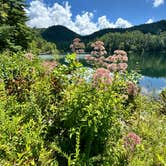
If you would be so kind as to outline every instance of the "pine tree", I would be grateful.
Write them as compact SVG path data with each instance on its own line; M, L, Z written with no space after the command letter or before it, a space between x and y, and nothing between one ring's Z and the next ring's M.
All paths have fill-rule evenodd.
M0 49L1 51L5 49L9 49L14 51L23 48L21 49L25 49L28 47L28 43L30 39L30 33L29 29L26 25L27 17L26 18L25 7L26 7L25 2L24 0L0 0L0 45L1 43ZM6 29L7 27L7 31Z

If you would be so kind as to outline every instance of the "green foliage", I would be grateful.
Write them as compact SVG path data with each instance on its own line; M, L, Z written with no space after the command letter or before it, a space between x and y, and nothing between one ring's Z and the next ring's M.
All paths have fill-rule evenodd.
M145 97L140 96L135 100L137 101L135 113L134 112L133 117L130 123L132 125L129 125L127 130L132 131L133 131L138 134L141 138L141 144L137 149L129 158L129 164L130 166L141 165L141 166L148 165L160 165L165 166L166 162L166 150L165 146L166 142L166 138L165 129L166 131L165 125L166 121L166 117L160 114L159 111L160 106L158 102L155 102L145 98Z
M40 37L35 37L29 44L29 48L28 48L30 52L32 52L34 54L39 54L37 55L42 54L46 54L57 55L58 53L58 51L55 44L50 42L48 42Z
M1 54L0 69L0 122L1 126L0 131L0 165L16 165L20 166L24 165L28 166L33 165L66 165L70 166L93 165L111 165L115 166L136 165L164 165L166 160L165 157L165 116L159 113L161 106L159 102L148 99L138 94L132 98L129 97L126 81L137 81L137 75L128 73L127 75L121 74L114 74L112 84L99 83L97 87L93 82L93 78L86 80L89 76L88 72L82 66L77 59L76 54L67 55L66 60L66 65L58 64L54 70L49 72L42 67L42 61L35 57L29 60L23 53L19 52L17 54L9 53ZM124 144L124 137L131 131L137 133L141 138L141 142L133 152L127 153Z
M109 33L98 39L101 40L105 43L106 49L112 52L114 50L119 49L123 49L127 51L132 51L136 52L149 51L153 52L154 51L161 51L165 49L166 48L165 37L161 38L161 36L157 35L153 35L149 33L145 34L140 31L131 31L133 32L115 33Z
M160 111L162 111L160 112L166 115L166 89L162 91L160 95L161 107Z
M9 1L0 0L0 10L1 8L0 17L0 43L2 44L0 48L0 51L2 51L6 49L9 49L13 51L17 51L21 49L26 49L30 40L30 31L25 24L25 23L27 20L24 8L25 8L25 4L24 0L7 0Z

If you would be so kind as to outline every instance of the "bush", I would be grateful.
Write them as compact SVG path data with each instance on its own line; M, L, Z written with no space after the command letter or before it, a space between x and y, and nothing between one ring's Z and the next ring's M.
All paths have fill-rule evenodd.
M138 92L130 95L128 84L134 81L132 87L136 90L136 77L133 77L133 73L121 74L115 73L111 76L101 70L99 73L94 71L91 77L78 61L75 54L68 55L66 59L67 65L62 65L57 62L57 66L48 72L48 68L44 68L42 64L43 62L36 57L21 53L14 54L10 53L1 54L0 69L0 122L1 126L0 131L0 165L58 165L120 165L162 165L165 161L165 136L164 127L165 117L157 112L161 107L160 103L143 97ZM125 139L126 137L130 138L135 143L132 150L126 148ZM104 81L106 77L111 78L110 81ZM137 142L136 138L141 138Z

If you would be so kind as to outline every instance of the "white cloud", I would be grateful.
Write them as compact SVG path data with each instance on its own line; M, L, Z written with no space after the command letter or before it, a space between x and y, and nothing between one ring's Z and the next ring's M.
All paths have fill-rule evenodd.
M75 25L78 29L78 33L84 35L88 34L93 33L93 32L98 30L98 28L96 24L97 23L95 23L92 21L93 17L93 13L85 12L84 14L80 15L78 15L76 16Z
M155 21L151 18L149 19L145 22L145 24L149 24L154 22Z
M164 1L166 0L153 0L153 6L156 7L160 6L160 5L164 4Z
M107 16L102 16L98 18L98 28L100 29L111 28L115 28L115 25L109 21L106 17Z
M61 25L65 26L74 31L80 34L85 35L90 34L98 30L106 28L125 28L130 27L133 25L129 22L119 17L115 23L109 21L106 16L103 16L99 17L97 22L94 22L93 19L94 15L90 12L84 12L80 15L79 13L73 20L72 17L71 7L68 2L63 3L63 5L57 4L59 3L54 3L53 6L49 7L45 5L42 1L38 0L33 0L30 4L29 8L27 9L26 10L27 15L29 18L29 22L28 20L27 25L31 27L42 28L46 28L50 26L57 25Z
M126 20L122 19L123 18L118 18L115 24L115 27L122 28L127 28L132 26L132 24Z
M49 13L50 15L49 10L42 2L38 1L32 1L30 5L30 8L28 9L26 9L27 14L29 17L29 21L26 23L31 27L38 27L42 28L51 26L52 25L52 21L49 15Z

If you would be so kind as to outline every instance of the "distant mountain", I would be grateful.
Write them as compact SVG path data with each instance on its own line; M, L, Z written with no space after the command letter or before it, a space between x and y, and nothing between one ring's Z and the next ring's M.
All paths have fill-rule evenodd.
M81 35L79 35L71 30L63 26L59 25L55 26L53 26L46 29L42 32L42 34L43 38L51 42L61 42L70 41L77 37L81 37Z
M162 20L160 21L148 24L144 24L136 26L134 26L130 28L128 28L129 31L138 30L144 33L148 33L157 34L160 32L166 31L166 20Z
M60 50L68 50L69 44L70 43L71 43L73 39L77 37L81 39L83 41L87 43L90 41L92 41L97 38L101 37L106 34L112 32L112 33L116 32L123 33L127 31L129 32L138 30L144 33L158 34L161 32L166 31L166 20L160 20L162 21L154 22L156 23L137 25L139 26L135 26L128 28L109 28L97 31L92 34L84 36L82 36L63 26L59 25L50 27L41 31L41 34L44 39L50 42L54 42Z

